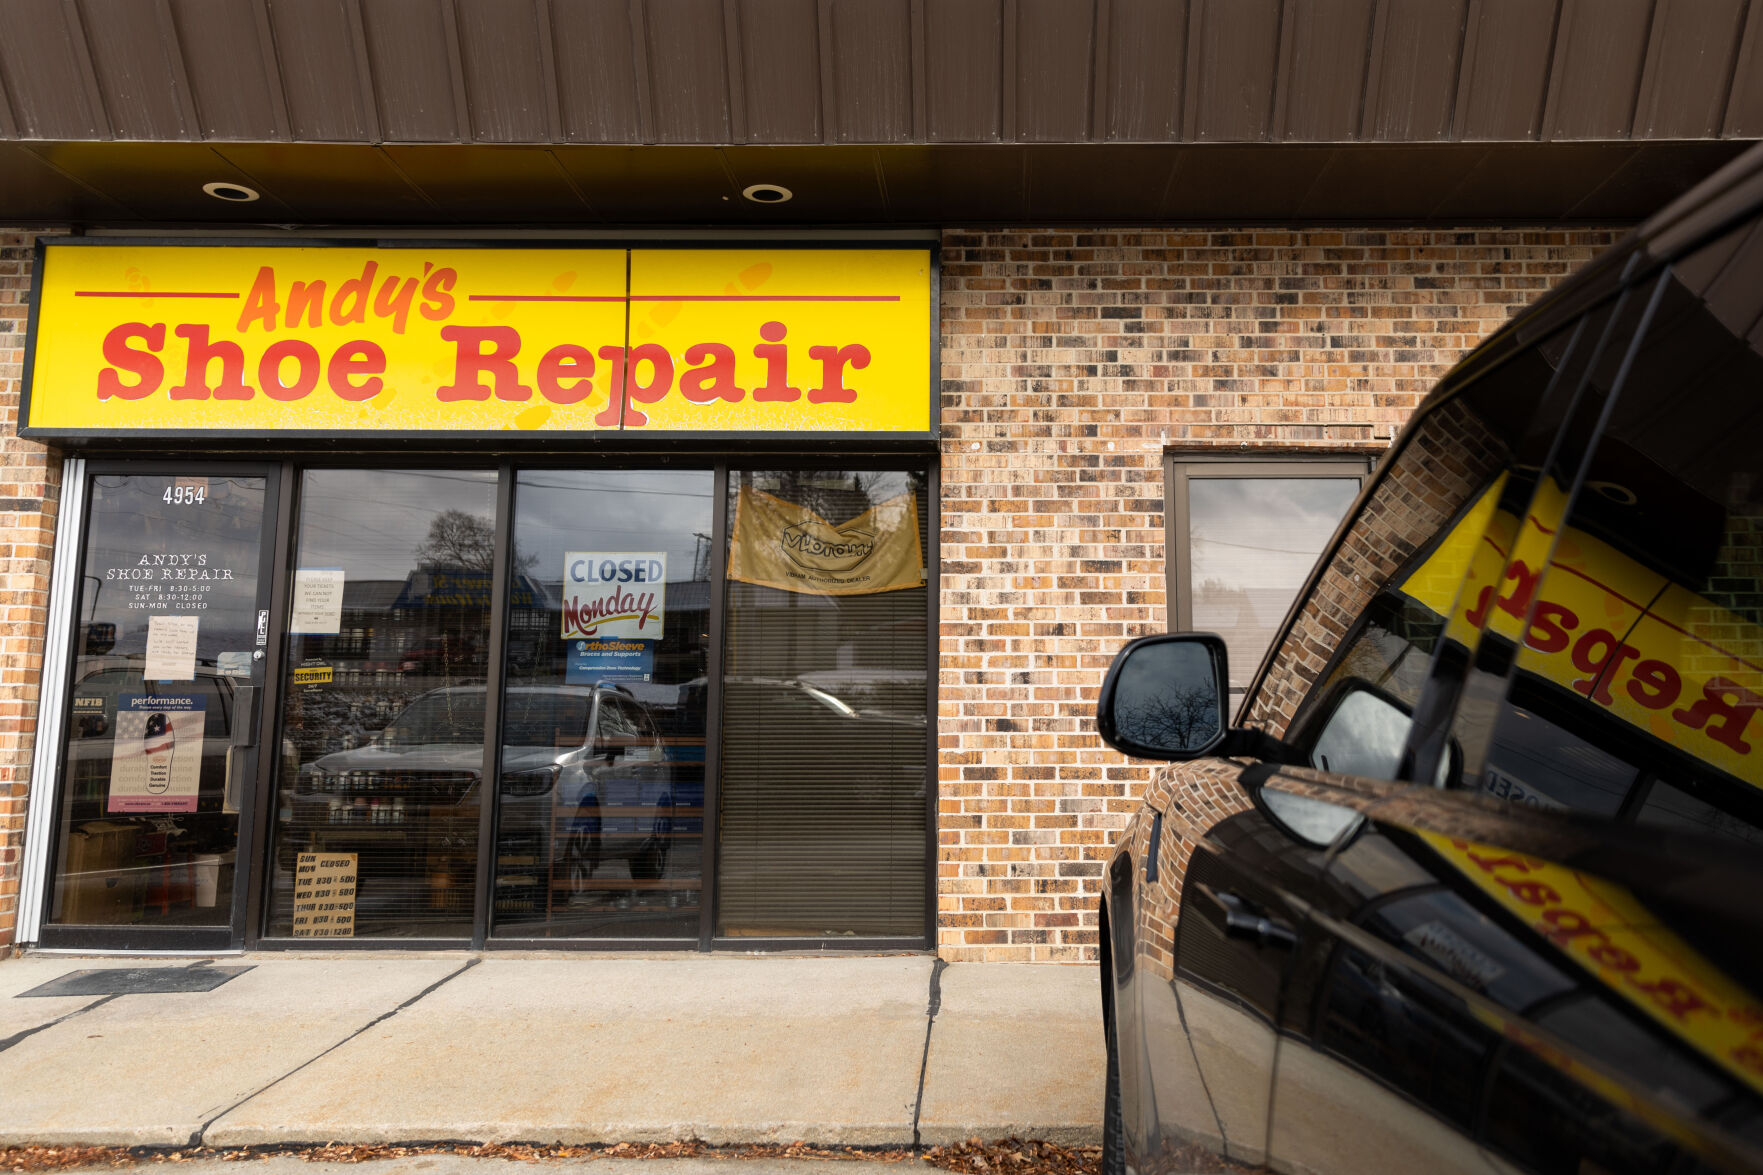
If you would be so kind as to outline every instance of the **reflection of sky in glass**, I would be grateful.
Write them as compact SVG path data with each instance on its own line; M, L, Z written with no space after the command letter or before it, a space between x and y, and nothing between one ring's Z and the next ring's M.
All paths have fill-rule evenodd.
M1193 630L1218 632L1228 643L1232 687L1246 686L1300 586L1358 491L1358 478L1227 478L1197 477L1188 480L1190 549L1189 554Z
M494 525L495 471L330 470L312 468L302 478L299 565L305 567L344 567L353 580L403 580L416 565L416 550L428 536L434 518L449 510L458 510Z
M713 473L708 470L532 470L519 473L516 490L516 540L526 573L543 583L561 582L565 554L574 551L666 552L669 582L692 580L696 561L706 559L712 522Z

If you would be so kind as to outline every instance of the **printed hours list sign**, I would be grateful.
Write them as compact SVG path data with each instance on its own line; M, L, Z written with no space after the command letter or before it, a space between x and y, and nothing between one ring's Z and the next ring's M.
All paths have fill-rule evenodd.
M299 853L297 860L292 925L292 936L297 937L352 937L355 917L355 899L358 855L353 853Z

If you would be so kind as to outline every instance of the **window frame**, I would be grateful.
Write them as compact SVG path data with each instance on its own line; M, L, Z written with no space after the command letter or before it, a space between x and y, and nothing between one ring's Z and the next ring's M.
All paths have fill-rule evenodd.
M1295 452L1257 452L1250 454L1203 452L1166 452L1163 459L1166 614L1168 632L1193 632L1191 569L1190 483L1195 479L1242 478L1288 479L1301 478L1329 479L1354 478L1359 483L1354 502L1334 531L1350 520L1378 459L1384 451L1339 449ZM1256 674L1243 689L1241 703L1246 706L1261 680ZM1301 602L1310 583L1308 579L1298 584L1296 602ZM1273 647L1278 645L1288 626L1283 623L1275 629ZM1332 539L1321 547L1319 560L1335 550ZM1264 662L1269 650L1263 650L1256 664Z

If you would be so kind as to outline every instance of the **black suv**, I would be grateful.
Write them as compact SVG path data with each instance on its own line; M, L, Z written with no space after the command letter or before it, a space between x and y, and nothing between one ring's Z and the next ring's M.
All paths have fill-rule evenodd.
M1763 707L1763 149L1756 149L1664 212L1479 347L1427 399L1370 480L1299 597L1230 726L1223 643L1203 633L1143 638L1121 651L1101 691L1097 725L1110 746L1167 761L1111 859L1102 907L1103 995L1108 1051L1105 1171L1165 1170L1196 1162L1195 1148L1299 1173L1763 1170Z

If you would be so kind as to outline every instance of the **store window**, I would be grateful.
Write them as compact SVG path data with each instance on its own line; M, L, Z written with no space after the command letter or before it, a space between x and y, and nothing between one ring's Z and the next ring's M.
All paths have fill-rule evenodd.
M501 748L501 780L493 887L493 934L513 937L699 938L702 903L714 475L712 470L546 470L517 473Z
M483 770L497 479L495 471L308 469L300 479L281 711L280 769L271 855L270 936L466 938L472 933Z
M735 470L729 475L725 653L722 680L722 773L718 935L752 939L833 936L922 938L927 912L927 475L922 471L821 469L817 470Z
M1241 698L1309 572L1358 493L1370 464L1366 458L1268 460L1171 456L1166 465L1170 630L1215 632L1224 638L1227 646L1233 707Z

